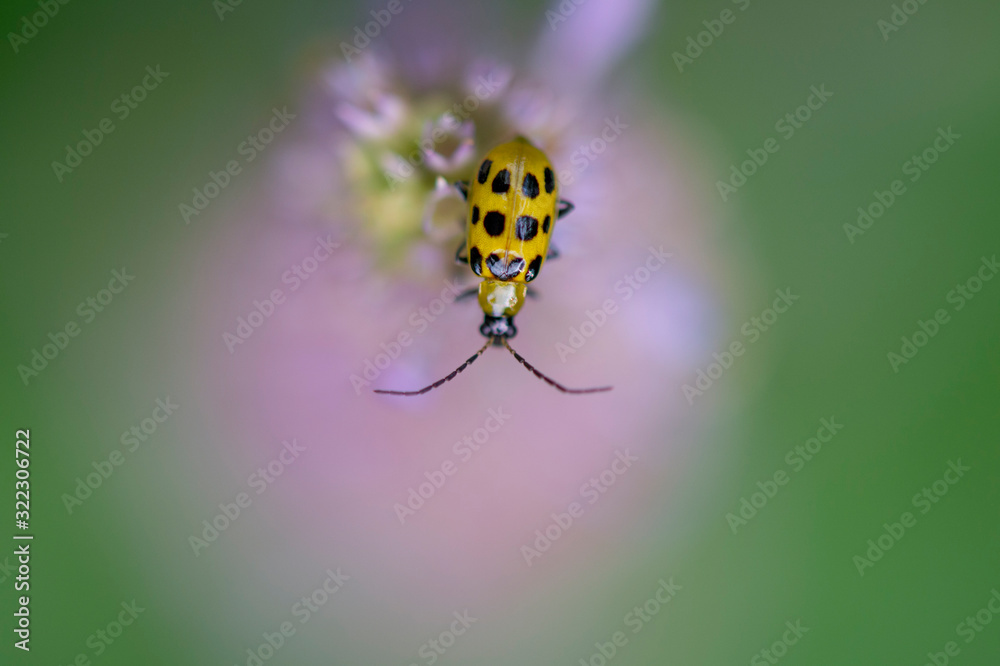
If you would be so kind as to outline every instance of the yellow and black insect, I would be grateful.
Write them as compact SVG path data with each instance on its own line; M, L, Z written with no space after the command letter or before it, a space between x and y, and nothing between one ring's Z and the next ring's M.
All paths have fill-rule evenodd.
M376 394L421 395L454 378L480 356L490 345L506 347L517 360L538 377L562 392L575 394L608 391L611 387L570 389L549 378L531 365L512 348L508 341L518 333L513 320L529 294L527 284L537 278L545 261L559 256L550 241L556 220L573 210L573 204L558 198L558 187L553 169L545 154L521 137L492 149L480 164L475 181L455 183L469 204L465 239L456 253L458 263L469 266L484 281L461 297L478 294L478 301L484 312L484 320L479 332L488 339L484 346L449 375L422 389L414 391L375 390ZM469 254L461 256L467 246Z

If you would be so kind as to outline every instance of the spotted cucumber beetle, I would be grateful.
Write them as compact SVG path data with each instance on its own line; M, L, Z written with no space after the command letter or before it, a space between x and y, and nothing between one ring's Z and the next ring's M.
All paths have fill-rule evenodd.
M476 295L485 317L479 331L488 340L477 352L449 375L422 389L414 391L375 390L375 393L410 396L423 394L451 380L477 359L491 345L504 347L527 369L559 391L576 394L609 391L611 386L581 389L568 388L548 377L532 366L510 346L508 340L518 334L513 320L529 295L527 284L537 278L545 261L559 256L549 242L555 222L573 210L573 204L558 198L558 187L553 169L545 154L521 136L492 149L481 162L474 182L461 181L455 184L469 205L465 238L455 254L457 263L469 266L476 275L484 279L479 285L458 297ZM461 256L467 246L469 254Z

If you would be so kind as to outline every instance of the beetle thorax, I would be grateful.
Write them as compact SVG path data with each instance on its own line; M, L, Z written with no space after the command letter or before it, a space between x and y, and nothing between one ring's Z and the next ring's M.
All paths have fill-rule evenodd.
M479 303L485 314L494 317L511 317L517 314L524 302L526 294L527 286L523 283L487 279L480 284L478 297Z

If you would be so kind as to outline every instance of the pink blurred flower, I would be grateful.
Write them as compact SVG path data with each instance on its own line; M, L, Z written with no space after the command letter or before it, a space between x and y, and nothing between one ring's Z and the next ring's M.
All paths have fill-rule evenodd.
M409 16L353 64L334 63L319 76L324 92L295 144L277 157L273 200L258 224L243 222L235 233L256 235L241 279L246 301L283 284L276 278L307 251L315 236L332 233L342 246L221 369L235 430L251 433L261 450L231 441L234 460L258 461L289 436L309 445L295 483L275 483L274 543L294 543L297 568L322 571L333 558L356 577L373 609L386 601L443 616L475 599L480 608L501 606L560 572L581 572L601 562L628 563L621 547L678 516L661 511L673 485L683 479L699 421L679 390L709 348L716 309L711 284L718 269L708 238L710 224L686 172L690 153L668 126L645 110L625 85L609 86L607 77L640 34L654 4L651 0L585 3L553 27L545 22L533 59L508 65L468 52L458 61L434 23L440 3L408 4ZM514 346L532 363L568 386L615 385L611 393L577 397L561 395L525 371L505 351L493 349L452 382L420 398L376 397L370 388L418 388L448 373L482 344L475 300L447 305L448 294L476 282L470 270L454 265L465 208L451 181L468 177L477 157L516 134L524 134L549 154L562 180L562 195L576 204L576 211L558 224L553 241L563 254L536 281L541 298L523 307ZM521 549L575 500L586 511L544 556L527 566ZM580 489L627 448L638 460L618 482L589 506ZM406 505L414 491L449 465L455 468L417 511ZM511 416L475 450L467 442L485 429L493 409ZM400 58L392 43L414 44L407 31L428 47ZM465 32L489 29L473 20Z

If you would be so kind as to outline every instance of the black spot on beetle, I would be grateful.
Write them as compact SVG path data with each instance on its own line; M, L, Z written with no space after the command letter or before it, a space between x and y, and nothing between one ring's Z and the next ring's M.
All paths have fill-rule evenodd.
M496 237L502 235L504 231L505 221L505 215L497 211L490 211L485 216L483 222L484 228L490 236Z
M555 179L553 171L549 167L545 167L544 173L545 189L546 193L551 194L555 187Z
M533 199L539 196L540 192L538 179L533 174L527 173L524 178L522 188L523 194L527 197Z
M487 257L486 263L489 270L497 279L504 280L508 280L516 276L524 267L525 263L523 259L518 257L508 261L504 261L498 254L494 253Z
M523 241L529 241L536 237L539 226L537 218L529 216L521 216L516 220L515 231L517 238Z
M480 211L478 206L473 206L471 220L471 224L476 225L480 218Z
M482 255L480 251L477 247L473 246L470 250L469 255L470 266L477 276L482 276L482 271L481 267L482 261Z
M510 188L510 173L506 168L497 173L492 183L492 192L499 194L503 194L508 192Z
M542 261L541 255L538 255L529 265L527 271L525 274L525 281L530 282L537 277Z
M547 234L549 232L551 221L551 216L547 215L542 225L542 231Z
M479 170L477 179L479 184L485 184L488 178L492 165L492 160L486 159L481 165Z

